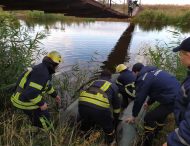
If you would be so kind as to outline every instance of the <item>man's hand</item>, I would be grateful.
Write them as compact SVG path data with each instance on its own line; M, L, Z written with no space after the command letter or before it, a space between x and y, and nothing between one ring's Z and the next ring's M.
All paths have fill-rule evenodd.
M145 102L143 106L145 110L148 110L149 106L147 102Z
M40 105L40 109L43 111L48 109L48 107L47 103L44 103L41 107Z
M61 105L61 97L60 96L56 96L56 98L55 99L58 105Z
M167 146L167 143L165 143L161 146Z
M136 118L132 116L128 118L124 121L127 122L129 124L135 123Z

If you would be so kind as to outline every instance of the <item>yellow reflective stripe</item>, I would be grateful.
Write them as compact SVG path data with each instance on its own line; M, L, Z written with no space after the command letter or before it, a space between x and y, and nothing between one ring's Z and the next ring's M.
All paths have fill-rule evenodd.
M23 106L17 103L11 99L12 104L16 107L20 109L29 110L38 109L40 107L38 106Z
M39 84L32 82L30 82L29 86L34 88L40 90L44 87Z
M126 93L133 97L135 97L136 92L135 89L131 92L128 90L128 87L131 86L133 88L135 88L134 82L130 84L127 84L125 87L125 89Z
M119 107L118 109L114 109L113 112L116 113L120 113L121 109Z
M157 128L155 127L153 128L148 126L144 126L145 130L152 131L153 131Z
M124 85L121 83L117 80L116 80L116 84L118 84L122 86Z
M35 103L29 102L23 102L19 100L20 93L18 91L16 94L12 96L13 100L17 103L24 106L33 106L34 104Z
M24 86L27 80L27 78L29 74L32 70L33 69L29 69L24 75L21 80L19 84L20 87L23 88L24 88Z
M43 129L47 131L51 129L54 130L53 123L50 121L44 116L42 117L39 118L39 119L42 125Z
M32 102L24 102L19 100L20 93L18 92L14 95L16 96L12 96L14 101L18 103L19 104L26 106L36 105L37 103L41 101L42 97L43 96L39 95L35 98L30 100Z
M36 98L29 100L34 104L36 104L42 100L42 96L40 95L39 94Z
M98 100L102 102L104 102L108 104L109 104L109 102L107 98L103 97L103 95L99 93L95 94L87 93L86 91L82 91L84 92L81 92L80 96L82 96L92 98Z
M46 92L47 91L42 91L41 95L42 94L43 96Z
M13 95L11 98L11 100L12 104L16 107L21 109L25 109L30 110L39 108L39 106L35 105L26 105L28 106L25 105L21 105L24 103L20 104L20 102L18 103L17 101L19 100L15 100Z
M42 97L41 95L40 95L35 98L29 101L32 101L30 102L24 102L19 100L20 93L18 91L16 94L11 96L11 101L15 107L22 109L26 109L30 110L39 108L38 104L37 106L36 104L41 101Z
M107 81L106 81L100 89L103 91L105 91L110 87L111 83Z
M44 90L46 90L44 91L48 90L48 82L47 82Z
M51 94L55 91L53 87L51 87L51 89L46 93Z
M44 118L42 117L39 118L39 119L41 123L43 128L46 130L48 130L48 125L47 127L46 122Z
M163 124L156 122L157 125L161 127L165 125L166 124Z
M82 101L91 103L105 108L109 108L110 106L110 104L99 101L98 100L86 97L79 97L79 101Z

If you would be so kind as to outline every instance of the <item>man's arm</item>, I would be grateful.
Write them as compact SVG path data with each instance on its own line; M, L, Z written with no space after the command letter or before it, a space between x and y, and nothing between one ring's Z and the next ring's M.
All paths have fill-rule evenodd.
M132 115L133 117L137 117L139 112L140 112L141 108L147 97L149 92L152 81L152 79L151 75L147 75L145 80L142 80L138 82L140 83L136 84L136 96L135 98L133 107L132 111Z
M180 128L174 129L176 130L171 133L169 135L167 139L168 146L177 145L190 145L190 138L189 140L190 134L190 103L189 103L187 108L184 114L185 115L183 120L180 122L179 127Z

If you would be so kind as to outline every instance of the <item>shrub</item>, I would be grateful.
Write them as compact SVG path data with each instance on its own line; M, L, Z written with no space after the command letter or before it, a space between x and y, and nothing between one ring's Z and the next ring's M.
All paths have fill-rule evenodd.
M33 37L29 35L27 30L24 28L20 26L19 21L8 13L3 12L1 13L0 14L0 78L1 76L0 85L0 97L1 103L2 103L6 102L1 100L10 98L6 98L8 97L10 92L5 90L7 86L11 85L11 84L15 83L18 77L23 71L27 67L31 66L31 62L36 59L36 57L41 51L38 45L41 42L39 42L45 35L41 33L38 33ZM5 91L7 93L2 93Z

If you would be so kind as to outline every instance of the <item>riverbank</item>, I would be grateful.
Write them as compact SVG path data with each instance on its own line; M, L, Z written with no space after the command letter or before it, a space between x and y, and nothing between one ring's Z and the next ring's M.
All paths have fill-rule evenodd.
M59 14L53 13L44 13L43 11L39 11L33 10L35 11L31 11L27 10L29 11L10 11L8 12L12 14L19 19L26 20L26 21L28 20L32 20L49 21L57 21L74 22L89 22L100 21L104 21L121 22L129 22L129 19L125 19L111 18L86 18L82 17L68 16L63 15L65 14L57 13Z
M133 20L133 22L141 25L145 27L146 29L146 25L153 26L158 26L158 27L167 25L180 27L183 31L189 31L190 21L190 5L185 6L171 5L144 5L142 6L142 10Z

